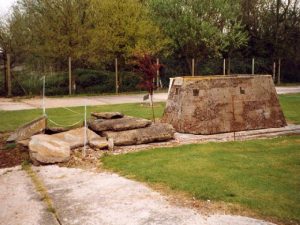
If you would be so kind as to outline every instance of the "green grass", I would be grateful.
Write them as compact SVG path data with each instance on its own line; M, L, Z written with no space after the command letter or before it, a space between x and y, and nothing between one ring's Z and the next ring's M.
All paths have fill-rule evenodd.
M8 131L12 131L24 123L29 122L37 117L42 115L42 109L35 109L33 110L5 111L0 111L0 132ZM148 104L145 105L138 103L134 104L125 104L113 105L95 106L91 106L87 107L87 116L90 117L90 112L113 111L118 111L123 113L127 115L151 119L152 117L151 109ZM63 108L57 108L47 109L46 112L49 118L54 121L60 124L65 125L70 125L76 122L81 119L83 119L84 107L70 107L70 109L75 112L72 112L67 109ZM165 103L155 103L155 113L157 117L161 117L164 107Z
M115 156L109 156L102 159L105 168L111 169L123 175L127 175L141 181L163 185L175 190L184 192L198 199L230 202L239 204L267 218L271 217L287 223L292 220L300 223L300 135L266 140L257 140L241 142L214 143L189 145L169 148L159 148L152 150Z
M279 95L279 97L280 103L285 116L288 122L298 124L300 124L300 94L298 93L296 94Z

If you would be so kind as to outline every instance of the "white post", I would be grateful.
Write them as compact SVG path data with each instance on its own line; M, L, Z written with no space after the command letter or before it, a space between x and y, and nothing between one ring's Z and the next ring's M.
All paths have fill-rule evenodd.
M43 112L43 116L46 116L45 103L45 76L43 76L43 89L42 104Z
M85 102L84 113L84 143L82 155L84 157L86 156L86 152L87 138L87 127L86 112L86 104Z
M253 56L252 61L252 75L254 75L255 65L255 60Z
M157 87L158 89L159 87L159 78L160 80L159 73L159 58L156 59L157 69L157 85L156 83Z
M226 59L224 57L223 62L223 75L226 75Z

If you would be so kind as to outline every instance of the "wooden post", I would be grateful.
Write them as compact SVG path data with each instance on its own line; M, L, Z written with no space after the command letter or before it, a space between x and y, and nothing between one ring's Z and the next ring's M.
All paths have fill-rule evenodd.
M276 63L274 59L273 64L273 70L272 68L273 74L272 73L273 76L273 80L275 83L275 79L276 67Z
M116 57L115 62L115 79L116 93L117 95L119 93L119 89L118 76L118 60Z
M7 54L7 95L9 98L12 94L11 79L11 75L10 60L10 54Z
M71 61L71 57L68 58L69 72L68 70L69 78L69 95L73 94L72 93L72 77L71 70L72 72Z
M231 67L230 69L231 65L231 61L230 57L228 57L227 64L227 75L230 75L230 71Z
M157 69L157 82L156 83L158 89L159 87L160 76L159 71L159 58L156 59Z
M252 61L252 75L254 75L255 69L255 60L253 56Z
M280 84L281 82L281 58L279 58L278 61L278 71L277 84Z
M195 60L193 57L192 62L192 76L195 76Z
M226 75L226 59L224 57L223 62L223 75Z

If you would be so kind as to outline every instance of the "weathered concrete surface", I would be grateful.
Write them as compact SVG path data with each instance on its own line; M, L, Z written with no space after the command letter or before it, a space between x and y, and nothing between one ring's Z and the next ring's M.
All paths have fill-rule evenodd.
M24 171L22 171L20 167L13 167L15 168L1 169L0 170L0 225L58 225L58 224L52 214L47 210L46 206L39 195L36 191L30 179Z
M32 136L30 141L29 144L29 151L30 157L33 162L50 163L65 162L69 160L70 158L70 144L52 135L39 134L39 135Z
M82 147L84 144L84 127L80 127L82 128L79 128L56 134L52 135L50 135L59 139L68 143L69 143L71 149ZM106 138L100 136L94 132L89 129L87 129L87 144L94 148L101 149L106 148L108 147L108 143L106 139Z
M13 133L11 134L7 140L7 142L20 141L27 139L36 134L41 133L45 130L47 124L46 117L42 116L42 117L36 119L30 122L25 124L19 128Z
M114 145L118 146L123 145L132 145L148 143L154 142L165 141L173 139L175 131L172 125L164 123L154 123L149 126L144 128L135 129L131 130L115 132L113 131L107 131L103 132L103 135L109 139L109 138L113 139Z
M138 118L127 116L126 117L115 119L103 119L89 120L88 123L89 128L96 132L109 131L121 131L134 129L148 127L151 123L151 121L146 119Z
M254 225L258 224L262 225L271 224L263 221L240 216L218 215L213 215L206 217L198 213L192 209L171 205L165 197L142 184L119 176L115 174L105 173L96 173L85 171L79 169L63 168L56 166L48 166L44 167L37 167L38 174L43 180L53 201L59 216L61 223L65 225L129 225L139 225L143 224L162 225L172 225L176 224L185 225L230 225L234 224L243 225Z
M190 77L179 77L175 79L172 85L162 120L164 122L172 124L176 131L183 133L202 134L210 134L257 129L282 127L287 125L279 103L274 85L271 76L267 75L257 76L244 76L212 76Z
M99 119L115 119L124 117L124 114L123 114L119 112L92 112L91 115Z

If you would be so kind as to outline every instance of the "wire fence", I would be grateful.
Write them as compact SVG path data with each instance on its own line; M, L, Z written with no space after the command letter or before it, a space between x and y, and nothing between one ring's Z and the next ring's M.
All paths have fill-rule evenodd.
M85 95L92 94L116 93L116 84L118 84L118 92L140 92L144 90L139 85L141 78L134 73L134 69L129 66L124 66L123 68L119 66L118 71L118 79L116 83L116 76L115 69L92 69L72 68L72 93ZM55 71L51 66L50 68L40 67L44 70L35 70L24 67L22 67L17 70L12 69L12 95L19 96L42 95L42 87L41 77L45 76L46 89L44 93L48 96L56 95L65 95L69 94L69 80L68 71ZM219 75L224 73L229 74L273 74L274 67L272 58L255 58L253 63L253 58L242 58L234 57L230 59L230 63L226 60L224 71L224 59L220 58L212 58L195 61L194 72L195 76L208 75ZM160 72L161 85L167 89L169 82L169 78L180 76L192 75L191 60L187 61L175 59L164 58L159 60L163 66ZM300 79L298 75L293 73L291 67L283 59L281 67L281 80L286 81L294 81ZM1 88L0 95L5 95L3 70L1 70L0 83ZM278 64L276 68L276 75L278 71Z

